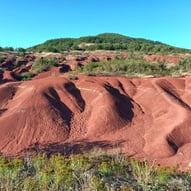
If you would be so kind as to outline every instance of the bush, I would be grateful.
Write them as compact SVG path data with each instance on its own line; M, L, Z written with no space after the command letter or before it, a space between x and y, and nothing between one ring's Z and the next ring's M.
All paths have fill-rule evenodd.
M24 72L23 74L22 72L21 79L21 80L25 81L30 80L35 76L35 74L30 72Z
M26 52L26 49L22 48L17 48L19 49L16 49L18 56L24 57Z
M41 59L36 60L32 66L32 70L33 68L37 74L43 72L43 71L47 71L50 67L57 65L57 59L55 57L48 59L42 57Z
M5 58L1 57L0 58L0 64L4 62Z

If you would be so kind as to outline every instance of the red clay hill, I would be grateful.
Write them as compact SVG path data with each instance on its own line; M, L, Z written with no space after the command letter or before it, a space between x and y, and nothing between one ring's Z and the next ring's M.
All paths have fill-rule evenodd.
M108 150L118 151L128 156L132 156L144 159L155 160L161 164L174 165L179 164L182 168L187 169L191 159L191 101L190 97L191 91L191 77L169 78L171 77L151 78L102 77L79 75L77 80L71 80L57 73L53 76L44 75L41 79L38 75L33 80L25 81L16 81L14 72L19 75L19 70L12 66L10 57L5 60L3 64L11 69L6 71L1 71L0 99L0 151L7 155L18 155L32 150L37 152L44 151L48 153L76 153L81 151L102 148ZM26 68L22 69L26 71L30 69L30 63L34 58L31 56L20 61L20 69L25 64ZM97 56L90 56L89 60L101 58ZM113 56L110 55L102 59L109 59ZM63 67L62 64L57 67ZM23 63L27 59L27 63Z

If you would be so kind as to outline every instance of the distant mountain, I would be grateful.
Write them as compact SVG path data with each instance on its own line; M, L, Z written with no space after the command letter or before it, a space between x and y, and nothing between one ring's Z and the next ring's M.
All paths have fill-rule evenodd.
M148 40L140 38L136 38L128 37L123 35L112 33L105 33L95 36L88 36L77 38L64 38L49 40L41 44L31 47L27 49L28 51L41 52L60 52L74 50L117 50L136 51L140 51L146 53L165 53L170 52L174 53L187 52L191 52L191 50L189 50L181 48L177 48L157 41Z

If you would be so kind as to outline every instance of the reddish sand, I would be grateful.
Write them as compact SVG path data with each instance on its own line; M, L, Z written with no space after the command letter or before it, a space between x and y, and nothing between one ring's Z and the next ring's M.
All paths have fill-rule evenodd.
M135 157L155 160L161 164L174 165L178 164L183 169L187 169L188 165L191 161L191 130L189 125L191 124L191 101L190 97L191 91L191 77L177 78L149 78L141 79L137 78L131 79L120 77L97 77L79 76L79 80L71 81L63 77L50 76L45 78L24 82L8 82L0 86L0 130L1 134L0 145L0 151L6 154L16 155L25 151L42 149L47 152L60 152L64 153L73 152L80 152L80 149L85 150L89 150L95 148L101 148L119 151L126 155Z

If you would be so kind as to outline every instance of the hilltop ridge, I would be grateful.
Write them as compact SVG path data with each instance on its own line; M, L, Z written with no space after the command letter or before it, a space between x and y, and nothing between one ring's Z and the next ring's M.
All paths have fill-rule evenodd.
M72 50L117 50L136 51L140 51L146 53L158 53L173 52L171 53L180 52L190 52L190 50L175 47L156 41L148 40L141 38L134 38L114 33L105 33L94 36L88 36L77 38L63 38L48 40L42 44L36 45L27 49L28 51L39 52L60 52Z

